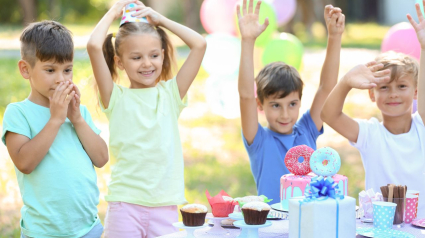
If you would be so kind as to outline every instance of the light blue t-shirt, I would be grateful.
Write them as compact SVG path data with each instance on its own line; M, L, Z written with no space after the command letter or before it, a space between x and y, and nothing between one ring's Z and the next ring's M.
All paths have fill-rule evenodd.
M278 133L273 131L268 128L263 128L259 123L257 133L252 144L249 146L244 136L242 136L246 150L247 150L250 160L251 168L257 188L258 195L264 195L273 200L271 203L276 203L280 202L280 178L285 174L290 173L286 167L284 161L285 156L287 151L291 148L298 145L306 145L316 150L316 143L317 137L323 133L323 127L319 132L311 117L309 109L297 122L294 126L292 134L288 135Z
M100 222L97 213L97 206L99 202L99 193L96 174L91 160L82 145L71 122L67 119L61 126L55 139L46 155L37 167L29 174L23 174L15 167L18 182L23 202L20 225L24 235L31 237L43 238L58 237L64 238L81 237L88 233L92 228ZM31 139L35 137L45 126L50 118L50 109L34 103L27 99L21 102L9 104L6 109L3 121L2 141L5 145L5 132L12 132L23 135ZM86 107L80 106L82 116L95 133L99 134L100 130L96 128Z

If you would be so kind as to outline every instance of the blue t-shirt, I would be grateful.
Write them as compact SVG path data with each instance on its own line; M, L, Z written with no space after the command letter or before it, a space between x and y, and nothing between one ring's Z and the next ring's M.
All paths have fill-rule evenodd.
M96 225L100 222L97 213L97 206L99 202L99 191L97 185L97 177L91 160L82 145L71 122L67 118L60 128L47 154L35 169L29 174L23 174L15 167L18 182L23 202L20 225L24 235L31 237L43 238L58 237L64 238L81 237L86 234ZM5 138L6 132L17 133L32 139L45 127L50 118L50 109L34 103L27 99L21 102L9 104L6 109L3 121L2 142L6 144ZM101 133L94 124L86 107L80 106L81 115L95 133Z
M244 136L243 137L244 144L250 159L251 168L257 188L258 195L264 195L273 200L271 203L276 203L280 202L280 180L281 176L290 173L286 167L284 161L285 156L288 150L293 147L299 145L306 145L316 150L316 143L317 137L323 133L323 127L319 132L311 117L309 109L297 122L294 126L292 134L287 135L278 133L273 131L268 128L264 128L259 124L257 133L252 144L249 146Z

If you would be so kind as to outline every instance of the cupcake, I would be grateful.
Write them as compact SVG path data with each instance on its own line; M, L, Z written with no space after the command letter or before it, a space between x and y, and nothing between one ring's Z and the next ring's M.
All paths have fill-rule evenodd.
M207 207L203 205L197 204L189 204L184 206L180 209L182 216L183 220L183 224L186 226L201 226L205 223L205 219L207 212Z
M229 213L233 213L234 208L237 203L235 200L222 190L220 193L213 197L211 197L207 189L206 193L208 201L211 207L212 213L214 217L228 217Z
M271 208L270 207L267 203L261 202L249 202L245 204L244 204L241 210L242 210L244 216L244 220L246 224L251 225L260 225L265 224L267 217L268 214Z
M252 196L247 196L240 198L235 198L239 205L238 211L241 211L241 207L243 207L243 205L249 202L266 202L266 203L272 200L273 199L267 199L267 197L263 195L259 196L258 196L250 195Z

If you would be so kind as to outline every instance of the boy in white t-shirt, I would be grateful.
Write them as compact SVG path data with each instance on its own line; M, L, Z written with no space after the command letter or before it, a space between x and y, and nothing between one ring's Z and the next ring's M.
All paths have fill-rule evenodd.
M425 128L424 124L425 112L425 74L421 71L418 78L418 66L416 60L404 54L392 52L388 52L381 55L373 62L355 67L343 77L328 97L321 114L323 121L349 140L352 145L357 148L360 152L365 170L366 180L366 189L372 188L376 191L380 191L380 187L389 183L400 185L407 185L408 189L420 191L418 217L425 217ZM371 100L376 103L382 114L383 121L379 122L375 117L368 120L354 120L342 112L343 104L348 92L353 88L368 89ZM421 46L421 61L420 68L425 69L425 20L420 12L418 4L415 4L420 21L419 25L408 15L409 20L415 29ZM412 115L412 103L414 99L418 99L418 111Z

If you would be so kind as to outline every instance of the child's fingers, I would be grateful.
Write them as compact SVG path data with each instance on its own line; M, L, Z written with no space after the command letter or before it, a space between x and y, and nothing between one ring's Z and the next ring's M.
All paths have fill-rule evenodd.
M373 83L364 83L360 85L360 88L363 89L371 89L377 86L377 84Z
M138 11L132 14L133 18L134 17L140 18L145 17L150 14L150 9L145 8L145 9Z
M335 22L335 24L339 16L339 14L332 14L331 17L331 22Z
M139 7L141 8L136 7L132 9L135 9L133 10L128 9L132 12L133 12L132 15L133 17L137 17L136 16L140 15L140 13L150 10L146 7Z
M378 84L383 83L388 83L390 80L390 76L386 76L382 77L375 77L374 83Z
M261 28L262 32L265 31L266 27L267 28L269 24L269 20L270 19L266 18Z
M408 15L407 13L407 17L412 26L416 31L417 29L418 24L416 22L409 13Z
M73 89L73 85L71 84L69 85L68 85L66 89L62 91L61 96L60 94L59 102L62 102L67 100L68 96L69 96L72 89Z
M248 0L243 0L243 2L242 9L243 7L242 12L244 16L247 14L247 10L246 1Z
M237 12L238 19L242 19L241 18L240 6L238 3L237 8L236 10Z
M421 11L419 3L417 3L415 4L417 15L420 23L421 22L425 19L424 18L422 14L422 11Z
M69 96L65 98L65 102L68 106L69 104L74 97L75 93L75 91L73 91L68 95Z
M327 15L329 15L331 10L332 10L333 6L331 5L326 5L325 7L324 14L326 19Z
M381 77L385 76L390 75L391 71L390 69L385 69L387 70L382 70L374 72L373 75L376 77Z
M80 104L80 96L77 94L75 94L75 98L77 106Z
M342 16L338 18L338 22L339 26L345 26L345 15L343 14L340 15Z
M255 12L256 15L259 15L261 5L261 1L258 1L256 5Z
M248 14L253 13L253 4L254 0L250 0L249 3L248 10ZM262 1L257 1L260 2Z
M366 68L367 67L372 71L377 71L377 69L372 68L375 67L378 63L376 61L372 61L365 64Z
M58 94L59 94L59 91L63 85L63 82L60 82L62 83L58 83L60 84L56 87L52 96L52 99L56 99Z
M342 9L338 7L335 7L331 10L335 13L341 13L342 11Z
M78 87L76 87L78 86L74 84L74 91L76 91L76 95L81 96L81 93Z

